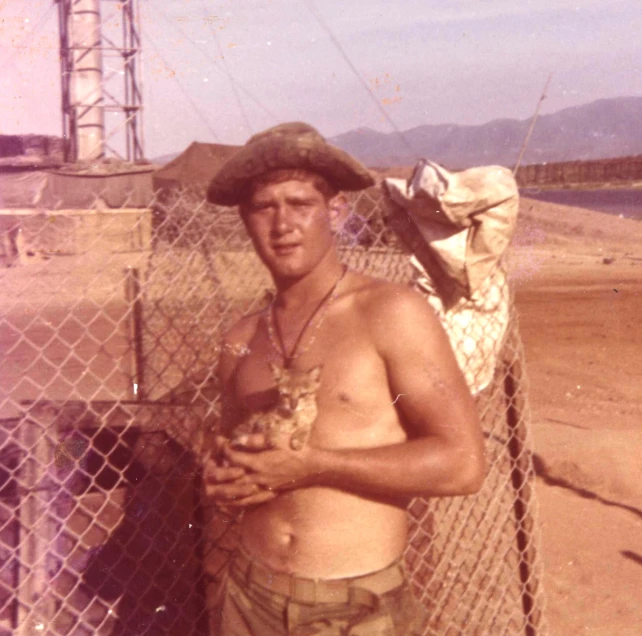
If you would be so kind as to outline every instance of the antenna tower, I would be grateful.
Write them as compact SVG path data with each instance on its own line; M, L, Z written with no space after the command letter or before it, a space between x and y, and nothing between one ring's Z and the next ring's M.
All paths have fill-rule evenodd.
M103 160L110 155L133 163L144 158L142 119L141 58L142 54L138 0L55 0L59 7L59 25L64 149L66 162Z

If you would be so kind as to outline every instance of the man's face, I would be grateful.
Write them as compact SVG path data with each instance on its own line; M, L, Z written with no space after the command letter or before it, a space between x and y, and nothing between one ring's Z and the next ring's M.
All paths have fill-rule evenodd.
M311 182L293 179L277 183L264 185L256 188L250 198L242 207L241 214L257 253L275 278L288 278L304 276L314 268L334 245L331 220L334 212L325 197Z

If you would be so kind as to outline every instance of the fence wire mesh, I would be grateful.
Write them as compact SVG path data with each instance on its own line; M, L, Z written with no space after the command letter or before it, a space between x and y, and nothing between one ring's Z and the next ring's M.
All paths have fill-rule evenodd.
M99 199L92 210L52 210L0 217L4 266L0 271L3 299L0 317L0 634L32 635L149 634L209 635L211 602L236 537L234 522L206 504L202 493L200 456L204 432L217 426L219 395L216 373L220 334L244 313L270 298L270 279L254 253L237 214L231 209L213 209L198 191L159 192L149 209L104 210ZM530 437L519 334L511 300L510 322L501 340L492 331L497 359L492 381L477 397L486 439L489 470L482 491L475 496L414 501L409 508L411 530L406 559L413 586L430 613L425 635L546 635L537 546ZM381 192L372 189L356 197L339 241L343 260L355 269L397 282L414 283L409 257L387 224Z

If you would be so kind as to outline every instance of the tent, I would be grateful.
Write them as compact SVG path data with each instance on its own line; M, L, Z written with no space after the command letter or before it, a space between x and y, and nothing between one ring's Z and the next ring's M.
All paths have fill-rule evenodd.
M192 142L187 149L164 166L156 171L153 176L153 187L155 191L162 190L172 190L190 187L205 190L214 173L218 170L227 159L238 150L240 146L196 142Z
M25 170L0 168L0 210L31 209L35 213L42 209L96 209L96 200L101 199L103 207L110 209L131 208L144 208L148 206L153 197L152 184L152 168L148 166L124 166L105 164L82 170L76 166L67 166L57 170Z

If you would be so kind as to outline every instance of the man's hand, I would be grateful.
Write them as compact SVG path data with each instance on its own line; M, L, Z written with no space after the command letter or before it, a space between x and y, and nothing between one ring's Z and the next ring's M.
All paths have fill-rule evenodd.
M206 493L223 508L239 508L266 502L275 498L278 492L311 485L315 471L311 468L314 451L309 446L297 451L286 449L276 449L268 447L264 436L260 434L246 436L232 443L224 438L216 438L216 462L210 462L206 470Z
M223 453L230 465L243 470L246 474L243 480L239 480L235 483L246 483L271 492L288 490L310 486L316 471L312 467L315 450L308 446L296 451L289 449L257 447L257 442L262 441L254 436L248 436L248 441L241 450L228 445L223 449Z
M276 497L276 493L259 485L254 477L241 465L234 465L228 454L231 450L231 442L226 437L216 437L212 455L206 464L204 477L206 484L205 489L207 497L215 502L222 509L247 507L272 500ZM234 442L236 446L240 446L254 454L267 448L266 442L263 435L249 435ZM245 455L250 453L244 452L240 455Z

